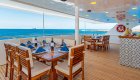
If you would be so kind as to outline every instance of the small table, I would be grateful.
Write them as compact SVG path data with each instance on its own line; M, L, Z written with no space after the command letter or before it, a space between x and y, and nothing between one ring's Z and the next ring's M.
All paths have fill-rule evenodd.
M68 52L63 52L56 51L52 52L47 53L49 52L46 53L38 54L33 54L33 56L39 59L41 59L48 62L51 62L51 66L50 79L48 80L57 80L57 75L55 67L57 65L57 61L61 58L66 57L64 56L68 56Z
M99 38L93 38L86 40L92 44L90 46L94 46L94 49L93 50L97 51L96 50L96 42L99 41ZM90 50L92 50L91 47L90 48Z

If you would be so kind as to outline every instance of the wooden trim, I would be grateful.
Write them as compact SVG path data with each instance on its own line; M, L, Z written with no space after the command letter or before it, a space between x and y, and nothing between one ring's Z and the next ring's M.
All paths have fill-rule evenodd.
M140 37L136 37L130 36L119 36L119 38L124 38L135 39L140 39Z

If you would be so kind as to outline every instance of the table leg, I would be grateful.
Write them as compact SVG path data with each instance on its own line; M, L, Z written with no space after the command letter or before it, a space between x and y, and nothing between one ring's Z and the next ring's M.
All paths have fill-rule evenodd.
M96 51L96 44L94 44L94 51Z
M48 80L57 80L58 77L56 71L55 66L57 65L57 61L53 61L52 64L50 74L50 79Z
M68 80L68 78L66 77L64 77L63 80Z

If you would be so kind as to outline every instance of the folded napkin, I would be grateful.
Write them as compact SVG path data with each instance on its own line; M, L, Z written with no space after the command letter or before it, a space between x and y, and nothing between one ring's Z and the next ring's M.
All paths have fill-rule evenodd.
M31 42L31 41L27 41L27 45L33 44Z
M69 50L67 46L62 46L64 47L60 47L62 48L59 50L64 51L68 52Z
M41 47L39 47L36 51L35 53L39 53L47 51Z
M26 45L23 43L20 44L20 45L25 47Z
M29 45L28 48L33 49L35 48L31 45Z
M97 38L101 38L103 36L97 36Z
M65 42L62 42L61 46L67 46Z

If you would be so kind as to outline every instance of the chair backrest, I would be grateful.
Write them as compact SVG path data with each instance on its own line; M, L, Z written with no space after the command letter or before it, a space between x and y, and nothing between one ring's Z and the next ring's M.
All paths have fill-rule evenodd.
M22 46L18 46L18 47L17 51L20 56L20 61L21 65L27 68L28 67L33 67L33 60L31 50L29 48ZM28 62L29 60L29 64Z
M67 45L68 46L72 47L76 45L76 41L72 39L64 39L64 41Z
M10 61L9 62L11 61L11 57L10 52L11 52L10 48L10 44L8 43L4 43L6 55L6 61Z
M21 72L22 72L26 71L26 75L27 74L29 79L27 80L32 80L30 79L31 77L31 63L30 65L31 61L29 55L29 53L27 49L24 49L20 47L18 47L18 50L17 50L19 54L19 62L20 66L21 70L20 68Z
M27 43L27 41L28 41L32 42L32 38L21 38L20 41L20 43Z
M53 38L53 41L57 44L62 44L62 39L60 38Z
M19 45L12 43L4 43L5 48L6 52L6 60L11 61L11 60L15 60L17 63L17 46Z
M92 36L90 36L84 35L84 41L85 41L92 38Z
M109 35L105 35L104 37L103 35L102 42L104 44L109 44L110 35L109 37Z
M71 64L73 66L79 63L84 60L84 44L80 44L80 45L73 47L71 47L69 53L68 63L69 67ZM72 63L71 61L72 58Z

